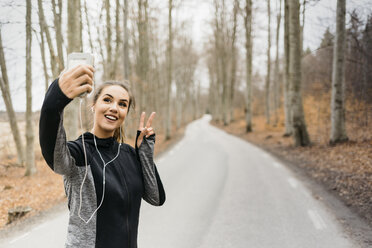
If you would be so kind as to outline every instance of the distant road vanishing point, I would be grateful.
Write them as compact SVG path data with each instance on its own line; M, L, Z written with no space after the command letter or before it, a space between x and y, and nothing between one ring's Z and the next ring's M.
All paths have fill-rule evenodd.
M266 152L243 140L228 134L208 124L212 116L206 115L187 126L184 138L155 160L165 188L167 199L162 207L154 207L142 201L138 239L138 248L145 248L264 248L305 248L356 247L352 239L345 233L333 214L322 202L313 198L310 189L306 188L287 167ZM68 217L67 209L49 219L48 222L38 223L27 231L0 241L0 248L51 247L64 247Z

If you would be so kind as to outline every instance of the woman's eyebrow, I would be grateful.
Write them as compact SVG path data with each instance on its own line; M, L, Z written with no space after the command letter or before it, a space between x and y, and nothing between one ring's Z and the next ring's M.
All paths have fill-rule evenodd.
M113 96L107 93L104 95L110 96L108 97L115 98ZM126 99L120 99L120 101L124 101L128 102L128 100Z

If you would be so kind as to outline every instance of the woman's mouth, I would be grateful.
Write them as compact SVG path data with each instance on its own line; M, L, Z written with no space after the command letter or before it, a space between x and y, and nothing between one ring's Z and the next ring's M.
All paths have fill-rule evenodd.
M115 116L111 115L104 115L106 119L110 121L110 122L114 122L115 121L119 119Z

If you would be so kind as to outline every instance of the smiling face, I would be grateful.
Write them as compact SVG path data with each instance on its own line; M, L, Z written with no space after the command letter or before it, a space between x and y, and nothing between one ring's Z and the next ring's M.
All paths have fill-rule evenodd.
M92 131L93 134L100 138L105 138L112 137L116 129L123 123L128 112L129 103L130 99L128 92L124 88L119 85L108 85L103 88L93 106L94 114L94 125Z

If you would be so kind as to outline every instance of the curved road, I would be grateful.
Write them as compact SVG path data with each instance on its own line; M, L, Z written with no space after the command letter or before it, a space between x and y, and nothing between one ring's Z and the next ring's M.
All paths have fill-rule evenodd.
M319 201L312 197L311 192L282 164L265 152L238 138L225 133L209 124L210 116L206 114L204 117L191 123L186 129L184 138L169 151L156 160L157 166L167 194L165 205L161 207L154 207L143 201L141 211L138 244L139 248L242 248L253 247L258 248L271 247L301 248L358 247L342 230L334 215ZM15 248L22 247L63 247L66 233L67 219L67 212L63 211L48 221L34 226L29 231L0 241L0 247Z

